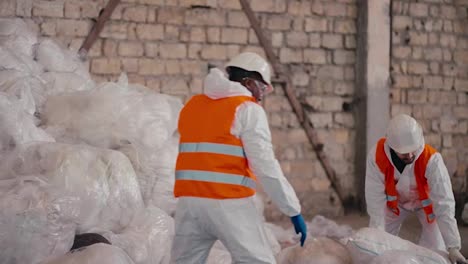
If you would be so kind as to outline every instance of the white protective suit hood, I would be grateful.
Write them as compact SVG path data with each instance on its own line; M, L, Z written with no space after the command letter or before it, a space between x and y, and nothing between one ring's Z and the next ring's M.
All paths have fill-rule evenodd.
M252 94L249 90L239 83L237 82L230 81L227 77L224 72L217 68L213 68L205 78L204 83L204 94L213 99L218 99L235 96L252 96Z

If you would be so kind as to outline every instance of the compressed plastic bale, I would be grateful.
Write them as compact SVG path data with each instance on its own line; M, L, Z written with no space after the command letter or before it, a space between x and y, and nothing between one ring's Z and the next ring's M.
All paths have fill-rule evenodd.
M435 252L393 235L381 230L373 228L362 228L350 237L346 245L352 257L354 263L360 263L364 264L371 263L375 257L380 255L387 251L394 250L408 250L419 256L422 256L431 263L446 264L447 262L442 256Z
M42 65L46 71L53 72L65 72L74 73L86 79L90 79L89 72L85 64L81 61L76 53L69 50L59 44L53 40L48 38L46 38L41 40L37 48L36 56L36 60Z
M135 264L126 253L121 249L115 246L110 245L101 243L93 245L75 250L68 253L62 256L50 261L41 264Z
M147 89L134 89L120 83L105 83L92 90L70 93L49 97L44 107L41 118L43 125L58 141L71 143L82 142L93 146L121 150L126 154L130 151L129 157L137 173L143 198L146 204L151 204L154 197L153 192L159 180L161 186L160 191L165 192L173 187L173 169L177 154L177 143L173 136L177 128L178 114L183 104L169 96L156 93ZM174 210L174 202L167 205L169 213ZM155 205L165 208L157 197Z
M17 52L23 53L33 58L34 48L38 41L37 33L32 30L22 19L16 18L0 18L0 45L11 49Z
M127 157L118 151L103 149L82 145L73 145L54 143L32 143L20 147L1 158L0 163L0 178L33 174L38 172L49 181L49 183L79 198L79 204L78 213L74 220L78 225L78 233L83 233L93 229L117 231L127 226L137 211L141 210L143 204L136 176L132 166Z
M177 200L174 196L173 192L175 181L175 166L178 153L179 137L177 136L172 136L159 151L150 152L151 156L146 156L142 164L151 164L151 166L144 168L140 168L139 173L143 176L139 177L140 183L145 186L141 188L142 192L146 197L142 197L148 205L152 205L160 208L170 215L174 215L176 206ZM134 164L137 162L131 162Z
M351 257L347 249L340 243L331 239L323 237L318 238L311 238L306 241L303 248L298 244L294 246L283 249L280 253L277 259L279 264L351 264Z
M269 230L269 232L273 234L281 247L282 248L288 247L297 244L299 240L295 233L291 228L287 230L283 228L282 227L272 223L266 222L265 225L265 229Z
M112 244L124 250L136 264L150 264L155 263L164 264L169 263L172 243L174 235L174 223L173 219L160 209L155 207L150 206L138 212L132 221L127 227L117 234L110 232L104 232L103 236L107 238Z
M54 142L54 139L43 130L35 126L34 120L33 116L25 112L21 103L17 101L13 98L9 98L6 94L0 92L0 152L11 151L17 146L31 142L39 141L50 142ZM35 172L31 172L32 175Z
M13 50L6 47L0 46L0 70L14 70L22 72L26 74L38 76L44 71L43 67L31 58L24 54L16 52Z
M326 237L336 239L344 239L350 237L354 232L350 226L346 225L339 225L335 222L320 215L318 215L313 218L311 222L307 223L308 229L308 233L313 237Z
M57 94L65 92L69 92L87 90L94 88L95 84L90 78L85 78L77 74L70 72L44 72L41 76L45 83L46 89L47 94L50 95Z
M431 258L424 255L419 255L413 252L406 250L391 250L386 252L376 257L372 260L371 264L392 264L396 263L401 264L437 264L440 262L436 262Z
M78 198L63 191L48 183L46 179L34 176L27 176L6 180L0 180L0 258L2 264L18 264L22 263L35 264L52 257L59 256L68 252L73 243L76 225L72 220L76 214L77 202Z
M9 98L13 98L17 100L17 101L21 106L23 110L32 115L36 112L36 106L32 91L31 83L27 82L24 78L20 78L11 82L0 85L0 91L6 94Z

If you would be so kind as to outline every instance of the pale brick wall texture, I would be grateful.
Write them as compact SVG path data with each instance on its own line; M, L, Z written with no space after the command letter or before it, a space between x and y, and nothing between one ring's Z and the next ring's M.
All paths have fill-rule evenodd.
M459 192L468 171L468 104L466 99L468 92L468 1L445 1L421 0L417 2L406 0L395 0L393 4L392 47L392 86L391 90L392 102L391 114L406 113L415 117L423 126L426 142L432 145L441 152L449 172L452 177L452 183L455 191Z
M203 91L202 83L210 65L221 66L231 57L242 51L253 51L265 55L258 40L237 0L122 0L114 12L89 53L90 71L97 81L116 80L122 71L127 73L130 81L143 84L156 91L173 95L186 99ZM354 160L356 140L365 140L355 135L355 119L352 112L355 92L356 36L357 0L250 0L251 5L267 35L271 40L274 51L282 63L289 69L298 96L307 109L308 118L314 126L334 169L347 199L356 197ZM392 63L392 115L402 111L412 114L423 124L427 140L441 151L451 172L464 170L468 159L467 121L468 51L466 19L467 1L446 1L422 0L417 3L394 0ZM263 102L269 118L276 154L287 177L294 187L303 205L303 212L307 218L319 213L330 216L342 213L335 194L303 130L299 124L280 86L276 83L276 91ZM74 50L78 49L105 4L106 0L1 0L0 5L0 16L8 17L17 16L34 21L42 36L54 38ZM271 210L270 202L267 206L267 217L272 220L283 219L278 210Z

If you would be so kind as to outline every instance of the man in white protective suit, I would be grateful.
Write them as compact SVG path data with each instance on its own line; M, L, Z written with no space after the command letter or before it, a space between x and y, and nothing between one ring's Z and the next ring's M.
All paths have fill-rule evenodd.
M433 250L447 250L452 263L467 263L465 259L460 252L461 246L461 241L455 217L455 204L450 177L441 155L433 148L425 143L422 129L415 119L407 115L402 114L396 116L389 122L386 137L380 139L376 145L370 150L367 160L365 192L368 213L370 217L370 227L383 229L394 235L398 235L402 223L410 213L416 214L422 226L422 233L418 244Z
M273 90L270 81L271 69L267 61L255 53L245 52L234 57L226 66L228 77L219 69L211 69L204 81L204 94L193 96L181 111L178 128L180 135L179 153L176 165L176 180L173 194L179 198L175 216L175 236L172 248L172 261L178 264L206 263L210 249L217 240L221 241L231 254L233 263L276 263L265 233L262 219L254 202L257 180L281 211L290 217L297 233L301 233L301 245L305 242L307 230L296 193L284 176L279 164L274 155L267 117L264 110L258 103L265 95Z

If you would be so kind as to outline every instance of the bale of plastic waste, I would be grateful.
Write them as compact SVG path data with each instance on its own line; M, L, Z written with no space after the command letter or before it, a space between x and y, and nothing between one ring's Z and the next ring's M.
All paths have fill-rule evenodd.
M69 50L53 40L48 38L43 38L38 45L35 59L44 67L45 71L50 72L59 72L74 73L88 80L90 77L89 72L87 68L81 61L76 53Z
M70 93L49 97L45 105L41 118L45 127L59 142L78 143L83 143L98 147L118 150L126 154L130 159L137 173L142 195L146 204L151 204L166 209L174 210L174 200L168 200L172 195L174 172L173 168L177 155L178 141L174 135L177 127L178 115L182 106L181 102L170 96L159 94L142 87L130 87L124 77L119 83L105 83L92 90ZM165 205L163 200L158 200L159 192L166 192L171 190L171 196L166 196L169 205Z
M396 263L401 264L438 264L441 262L434 262L434 259L425 255L421 255L408 250L389 250L391 251L386 251L382 254L374 258L371 262L371 264L392 264Z
M338 240L348 238L353 234L354 230L350 226L346 225L340 225L333 221L321 215L316 215L312 220L312 221L307 223L308 229L309 234L310 233L311 237L326 237L336 239Z
M26 112L21 105L21 103L5 94L0 92L0 153L10 151L20 145L37 141L54 142L55 140L43 130L35 126L34 117ZM30 173L34 175L34 172Z
M38 42L37 33L27 26L27 25L22 19L16 18L0 18L0 45L14 50L18 53L22 53L32 57L34 52L34 47Z
M0 258L2 264L17 264L22 263L35 264L52 257L63 255L71 248L75 234L76 225L73 220L77 213L76 208L76 202L78 198L48 183L47 179L37 176L26 176L5 180L0 180Z
M78 225L78 233L86 232L93 229L117 231L127 226L133 218L134 214L142 208L143 204L136 176L132 166L127 157L118 151L103 149L82 145L74 145L54 143L32 143L19 147L14 151L3 156L0 160L0 179L4 178L38 174L47 179L50 184L78 198L77 209L78 213L74 220Z
M14 70L30 75L37 76L44 72L44 68L30 57L22 53L15 52L14 50L0 45L0 70Z
M381 230L373 228L362 228L349 238L346 246L351 254L354 263L360 263L364 264L371 263L375 257L392 250L407 250L419 256L424 257L428 262L424 263L446 264L446 260L442 256L435 252L393 235Z
M317 264L352 264L351 257L346 247L334 240L323 237L311 238L306 241L303 248L298 244L294 246L283 249L280 253L277 259L279 264L308 264L312 263Z
M116 233L110 232L104 232L103 236L107 238L112 244L124 250L136 264L150 264L154 263L165 264L169 263L172 243L174 235L174 223L173 219L160 209L155 207L150 206L136 213L130 224L120 232Z
M47 262L41 263L42 264L135 264L126 253L121 249L115 246L102 243L98 243L90 246L81 248L70 252L64 255Z

